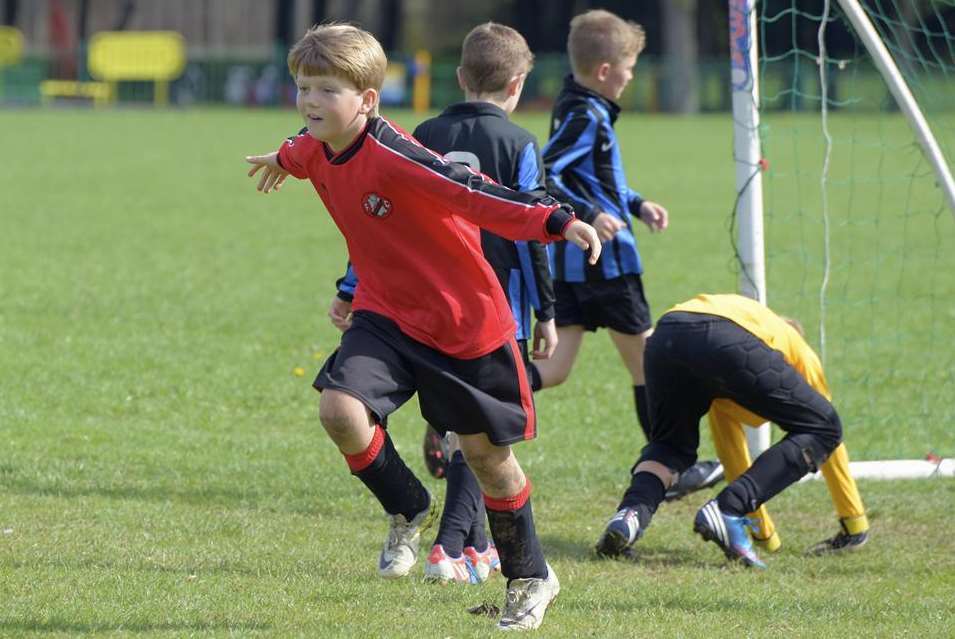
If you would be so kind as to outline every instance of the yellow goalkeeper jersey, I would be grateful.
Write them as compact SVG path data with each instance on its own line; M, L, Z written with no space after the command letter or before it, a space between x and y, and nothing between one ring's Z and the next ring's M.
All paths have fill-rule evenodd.
M781 352L785 360L796 369L813 388L828 399L832 399L819 358L805 340L793 327L763 304L744 296L732 294L702 294L671 308L668 312L677 311L708 314L725 318L735 323L758 338L772 348ZM744 419L744 423L755 423ZM764 421L760 418L755 424Z

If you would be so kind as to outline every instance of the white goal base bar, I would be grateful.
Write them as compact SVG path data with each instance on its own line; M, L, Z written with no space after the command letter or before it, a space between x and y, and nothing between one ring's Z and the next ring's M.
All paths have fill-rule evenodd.
M937 477L955 477L955 459L947 458L936 461L918 460L890 460L882 461L850 462L850 472L854 479L879 479L886 480L909 479L921 479ZM800 482L823 478L821 472L807 474Z

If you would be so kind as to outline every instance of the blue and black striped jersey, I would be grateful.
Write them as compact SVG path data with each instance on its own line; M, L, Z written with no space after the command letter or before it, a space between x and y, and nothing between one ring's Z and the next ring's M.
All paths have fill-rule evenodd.
M609 279L628 274L640 274L643 270L631 221L631 215L638 215L643 200L640 194L628 187L614 126L620 110L617 104L595 92L582 86L569 75L554 105L549 140L542 151L548 191L559 200L572 204L578 217L590 224L601 211L619 218L627 224L613 239L604 243L600 261L594 266L587 265L587 257L581 249L567 241L557 242L549 247L554 279L571 282L581 282Z

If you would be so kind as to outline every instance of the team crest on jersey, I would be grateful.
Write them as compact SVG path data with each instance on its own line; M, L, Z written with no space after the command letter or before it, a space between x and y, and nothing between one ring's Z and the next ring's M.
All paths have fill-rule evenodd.
M374 217L381 218L387 217L392 211L393 207L391 201L384 197L375 193L368 193L363 196L362 204L363 210L368 214Z

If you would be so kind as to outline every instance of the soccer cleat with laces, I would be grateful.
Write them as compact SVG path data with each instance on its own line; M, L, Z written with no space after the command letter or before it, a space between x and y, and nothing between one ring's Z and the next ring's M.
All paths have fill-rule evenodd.
M807 555L819 556L823 555L850 552L859 549L868 542L868 530L855 534L851 534L843 529L833 537L822 541L810 547L806 552Z
M666 491L665 500L670 501L678 500L693 492L714 486L724 479L724 470L722 464L717 461L700 461L679 475L677 481Z
M476 580L464 555L456 558L449 557L441 544L436 544L432 548L424 564L424 574L427 581L446 583L452 582L459 583L476 583Z
M500 561L498 553L494 545L490 543L487 548L482 552L477 551L473 546L468 546L463 549L463 554L468 563L475 581L471 583L482 583L488 579L494 572L500 572Z
M636 510L626 508L618 511L608 523L605 530L597 544L595 549L598 555L611 558L623 555L628 555L634 543L642 536L642 532Z
M548 573L546 578L536 578L512 579L507 587L505 607L498 624L498 629L507 631L516 630L532 630L537 628L541 625L547 607L559 594L560 586L556 575L548 563L547 567Z
M391 524L388 535L380 555L378 565L378 574L385 578L398 578L407 575L416 562L419 549L421 532L431 527L436 515L436 509L435 500L431 498L428 507L413 518L410 522L401 514L389 515Z
M760 559L753 548L747 529L750 524L749 518L727 515L721 512L716 500L710 500L697 512L694 522L694 530L706 541L712 541L721 547L728 559L740 561L749 567L765 569L766 565Z

